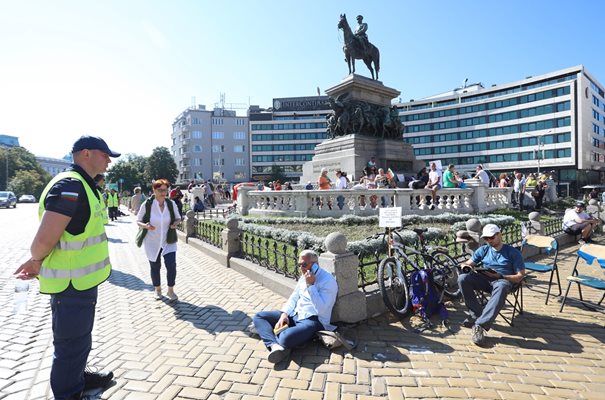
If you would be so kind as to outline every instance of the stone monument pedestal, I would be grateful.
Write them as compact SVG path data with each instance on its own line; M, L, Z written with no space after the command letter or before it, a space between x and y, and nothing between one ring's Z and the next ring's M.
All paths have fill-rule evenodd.
M316 146L313 160L303 164L303 175L300 182L304 184L308 181L316 182L323 167L327 168L329 177L334 177L336 169L344 171L350 179L358 180L363 174L363 170L372 156L379 167L391 168L395 173L415 174L426 164L422 161L416 160L411 146L401 140L385 139L361 135L348 135L322 142Z
M326 140L315 147L315 155L312 160L303 165L303 174L300 181L304 185L307 181L316 182L323 167L327 168L332 179L337 169L346 172L348 177L358 179L363 175L363 170L370 159L374 157L378 167L390 168L396 173L404 173L407 177L411 174L415 175L426 163L416 160L412 146L403 142L403 138L385 139L382 130L376 130L376 124L382 126L383 121L378 122L374 121L374 130L369 130L368 124L363 124L358 132L345 132L349 134ZM352 119L352 108L357 104L364 104L375 110L385 111L384 116L388 115L392 99L399 95L400 91L386 86L381 82L358 75L351 74L334 86L326 90L327 94L334 99L350 104L355 104L348 109L348 120Z

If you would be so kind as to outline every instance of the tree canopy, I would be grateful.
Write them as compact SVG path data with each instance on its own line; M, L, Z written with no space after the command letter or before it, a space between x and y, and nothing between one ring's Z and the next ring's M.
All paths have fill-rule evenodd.
M0 147L0 189L13 191L18 197L24 194L32 194L38 198L47 183L50 181L51 177L40 165L33 154L23 147ZM8 173L8 188L7 185L7 171Z
M178 170L175 162L168 148L164 147L156 147L147 161L144 171L145 180L150 183L154 180L164 178L173 183L175 182L178 175Z

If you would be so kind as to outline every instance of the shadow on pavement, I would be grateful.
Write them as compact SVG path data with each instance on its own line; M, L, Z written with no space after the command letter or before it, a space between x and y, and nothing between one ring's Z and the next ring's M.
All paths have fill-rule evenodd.
M153 290L153 286L144 282L144 281L137 276L123 272L114 268L112 268L111 274L108 280L111 284L118 286L123 287L130 290L145 291Z
M201 329L213 334L223 332L243 331L249 325L252 320L246 313L236 310L231 313L219 307L212 305L201 306L183 301L179 301L174 303L167 302L173 309L176 318L192 323L194 327Z
M130 243L127 241L125 241L120 238L115 239L113 238L109 238L108 236L108 242L113 243L121 244L126 243Z
M515 318L515 326L501 325L494 325L493 329L510 336L492 339L493 342L506 344L520 348L559 351L570 353L581 353L585 350L581 343L576 340L575 335L589 335L602 343L605 343L605 330L602 325L594 323L577 322L573 320L544 315L536 314L525 311L523 314Z

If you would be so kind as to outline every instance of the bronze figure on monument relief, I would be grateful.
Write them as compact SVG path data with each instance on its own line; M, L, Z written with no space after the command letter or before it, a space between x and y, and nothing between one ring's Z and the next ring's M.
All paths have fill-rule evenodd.
M345 56L345 61L347 62L350 74L355 72L355 59L362 59L370 71L373 79L378 80L379 65L380 53L377 47L369 42L366 32L368 28L368 24L363 22L363 16L357 16L358 26L354 34L346 18L346 14L341 14L338 28L343 30L344 36L344 44L343 49ZM374 78L374 68L377 74ZM373 62L374 67L371 66Z

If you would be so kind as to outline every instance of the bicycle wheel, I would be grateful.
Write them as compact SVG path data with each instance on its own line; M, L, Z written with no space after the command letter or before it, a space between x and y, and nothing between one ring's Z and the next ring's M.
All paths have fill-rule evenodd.
M459 271L458 268L458 263L446 252L442 250L437 250L430 254L435 262L434 268L439 276L436 277L436 284L440 287L442 287L445 294L451 298L458 298L462 294L458 282Z
M399 266L395 257L388 257L382 260L378 267L378 282L383 301L390 312L399 317L406 317L411 311L411 304L408 281L410 272L408 270L408 266L410 271L414 268L406 257L402 255L398 256L400 262Z

